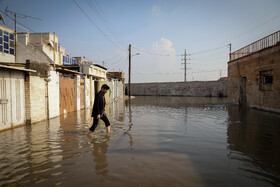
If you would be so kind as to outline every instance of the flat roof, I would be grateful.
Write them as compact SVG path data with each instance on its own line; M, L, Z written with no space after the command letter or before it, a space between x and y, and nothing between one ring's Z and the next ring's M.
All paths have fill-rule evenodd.
M21 71L32 72L36 72L36 70L33 70L19 67L8 66L4 65L0 65L0 68L2 68L14 70Z
M70 73L79 74L83 74L83 73L72 70L61 68L57 68L56 70L61 72Z
M108 69L98 64L93 64L93 65L101 68L105 70L106 70Z

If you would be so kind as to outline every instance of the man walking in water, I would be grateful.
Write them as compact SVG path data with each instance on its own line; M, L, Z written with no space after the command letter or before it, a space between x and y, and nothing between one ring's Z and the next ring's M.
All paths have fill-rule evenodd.
M88 131L87 134L88 135L96 129L99 119L102 119L104 122L106 126L107 130L107 132L110 132L110 123L106 115L105 108L106 103L104 95L105 95L110 88L108 85L104 84L103 84L100 91L95 95L94 103L92 111L92 115L91 115L94 119L93 124Z

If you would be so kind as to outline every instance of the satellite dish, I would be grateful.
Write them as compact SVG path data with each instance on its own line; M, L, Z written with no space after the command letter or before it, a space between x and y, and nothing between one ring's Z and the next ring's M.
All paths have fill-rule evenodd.
M4 18L0 12L0 20L2 20L4 24L5 26L6 24Z

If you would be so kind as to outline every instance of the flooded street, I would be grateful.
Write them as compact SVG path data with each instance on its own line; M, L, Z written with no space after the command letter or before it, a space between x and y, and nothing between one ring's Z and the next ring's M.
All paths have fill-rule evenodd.
M110 186L114 185L137 186L280 186L280 115L252 109L241 109L237 106L226 106L226 99L220 98L155 97L136 97L130 101L113 103L106 108L111 124L111 133L107 134L105 126L103 122L99 124L95 132L89 137L85 135L92 122L89 109L67 114L63 116L29 126L24 126L0 133L0 186Z

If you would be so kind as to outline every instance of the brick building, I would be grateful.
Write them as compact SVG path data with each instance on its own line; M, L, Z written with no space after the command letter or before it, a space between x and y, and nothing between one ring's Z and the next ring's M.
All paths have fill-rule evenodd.
M256 108L264 110L276 112L280 112L280 31L272 34L255 42L244 47L230 54L230 60L228 63L228 92L229 102L236 104L245 105Z

